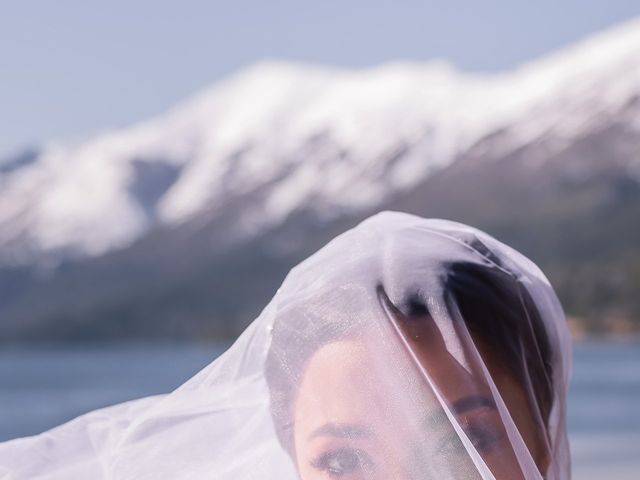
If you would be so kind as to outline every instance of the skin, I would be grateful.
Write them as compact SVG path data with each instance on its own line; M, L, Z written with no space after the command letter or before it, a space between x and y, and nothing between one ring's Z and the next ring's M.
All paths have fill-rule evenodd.
M438 391L450 412L496 479L516 480L525 478L520 467L489 386L482 373L478 356L482 358L537 468L543 472L549 464L545 436L531 411L525 390L483 343L475 339L462 345L467 364L465 369L450 353L433 319L424 318L417 322L395 323L386 331L372 331L324 345L315 352L308 363L294 403L294 456L300 478L304 480L342 479L349 480L380 480L475 479L481 476L434 393L434 389Z

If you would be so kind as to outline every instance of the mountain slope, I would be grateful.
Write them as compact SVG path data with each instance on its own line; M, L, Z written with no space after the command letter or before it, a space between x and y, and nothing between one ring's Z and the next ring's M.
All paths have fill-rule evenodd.
M634 21L508 73L492 75L463 74L442 62L426 64L397 63L360 71L352 71L268 61L249 68L210 88L164 115L124 130L106 133L76 145L50 145L4 172L0 168L0 262L6 265L24 265L97 255L126 246L157 226L173 226L200 215L213 217L234 208L238 219L229 227L228 241L247 240L284 221L288 214L304 205L328 219L382 205L397 192L404 191L452 163L454 159L484 137L507 128L511 134L501 136L503 153L508 153L552 131L558 134L558 148L619 111L640 91L640 21Z
M533 258L549 275L569 314L580 316L591 330L640 318L640 218L640 20L599 35L509 73L494 75L464 75L443 63L421 64L397 63L359 72L273 62L258 64L205 91L165 115L123 131L107 133L74 146L46 146L1 164L0 174L0 337L7 339L36 339L235 336L269 299L290 267L336 234L377 210L389 208L467 222L486 230Z

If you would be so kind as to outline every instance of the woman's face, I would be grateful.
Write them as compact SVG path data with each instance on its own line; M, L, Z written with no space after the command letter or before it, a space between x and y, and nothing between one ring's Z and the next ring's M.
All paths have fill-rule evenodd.
M351 480L384 480L470 479L481 478L458 434L429 384L434 385L457 422L496 479L524 479L490 388L473 366L462 367L449 353L441 337L430 331L402 327L401 336L382 342L379 331L327 344L316 351L308 363L294 403L294 440L296 465L302 480L340 479ZM483 360L539 470L544 471L547 461L544 434L536 425L524 390L482 344L476 343ZM403 341L406 348L398 348Z

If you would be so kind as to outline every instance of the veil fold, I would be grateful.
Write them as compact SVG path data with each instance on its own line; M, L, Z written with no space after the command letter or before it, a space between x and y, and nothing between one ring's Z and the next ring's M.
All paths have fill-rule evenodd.
M227 351L172 393L136 400L91 412L44 433L0 444L0 477L10 479L115 479L323 480L532 479L565 480L570 478L569 450L566 432L566 393L571 370L571 347L562 306L543 272L527 257L476 228L444 219L426 219L404 213L385 211L370 217L339 236L292 269L267 306Z

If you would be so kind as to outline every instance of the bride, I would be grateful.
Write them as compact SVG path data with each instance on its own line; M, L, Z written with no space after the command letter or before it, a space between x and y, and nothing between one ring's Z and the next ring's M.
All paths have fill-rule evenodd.
M452 221L422 218L398 212L381 212L339 236L291 270L269 304L228 351L171 394L137 400L91 412L43 434L0 444L0 477L12 479L234 479L324 480L531 479L566 480L570 478L569 452L565 426L566 391L571 368L570 343L562 307L544 274L526 257L478 229Z

